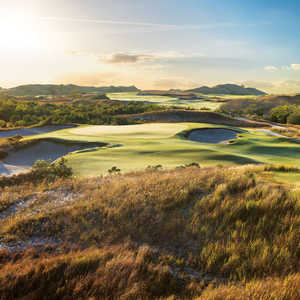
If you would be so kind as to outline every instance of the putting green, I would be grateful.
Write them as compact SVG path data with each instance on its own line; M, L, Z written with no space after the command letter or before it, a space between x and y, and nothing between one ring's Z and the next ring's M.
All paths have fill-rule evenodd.
M231 127L194 123L159 123L123 126L81 126L77 128L67 129L32 137L30 138L52 137L66 140L96 142L105 142L110 146L88 152L68 154L67 158L70 166L74 169L75 174L83 176L100 175L105 173L113 166L117 166L123 171L144 169L149 165L162 165L166 168L173 168L180 165L196 162L202 165L238 165L254 163L262 163L285 164L300 167L300 145L283 138L272 137L253 129L245 130ZM210 144L191 141L185 138L183 133L194 128L230 128L240 131L239 137L230 144Z

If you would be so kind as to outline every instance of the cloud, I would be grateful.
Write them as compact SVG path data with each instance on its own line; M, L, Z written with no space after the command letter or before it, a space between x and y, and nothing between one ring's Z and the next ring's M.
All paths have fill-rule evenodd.
M152 86L153 88L158 89L163 89L161 90L170 89L189 89L199 85L199 83L192 81L186 79L181 77L164 77L166 78L161 78L157 80L153 81Z
M133 53L115 53L107 55L99 55L100 61L101 61L107 64L115 64L126 63L130 64L143 62L142 63L154 62L158 60L163 61L163 60L182 59L188 58L203 57L203 54L198 52L196 53L186 53L175 51L169 51L165 52L157 52L141 54Z
M284 71L300 71L300 64L289 64L291 65L283 66L280 68L271 65L267 66L264 67L264 70L271 71L275 71L280 69Z
M291 64L290 68L295 71L300 71L300 64Z
M210 24L166 24L146 22L131 21L111 20L80 18L76 18L54 17L42 17L41 20L44 21L69 22L80 23L107 24L110 25L124 25L144 27L151 27L152 29L167 30L181 30L185 29L196 30L205 30L219 28L225 28L238 27L241 25L230 22L225 22ZM250 26L251 24L247 25Z
M269 65L271 66L266 66L265 65L264 70L271 71L275 71L279 69L275 66Z
M155 57L151 55L143 55L145 54L140 55L136 54L117 53L107 56L101 57L100 60L108 64L113 64L132 63L145 62L150 61L154 61L155 59Z
M58 83L67 84L73 84L85 86L104 86L113 84L119 81L120 79L117 73L111 72L86 73L82 72L77 72L73 73L67 73L63 74L54 80Z
M248 80L250 81L246 81L242 82L243 85L247 87L250 87L260 89L264 91L267 91L273 89L275 87L273 83L269 82L265 82L255 81Z
M288 66L282 66L281 69L285 71L300 71L300 64L292 64Z
M272 94L291 94L300 93L300 81L292 80L286 80L288 81L283 81L271 83L271 82L250 81L243 82L243 84L249 87L257 88Z

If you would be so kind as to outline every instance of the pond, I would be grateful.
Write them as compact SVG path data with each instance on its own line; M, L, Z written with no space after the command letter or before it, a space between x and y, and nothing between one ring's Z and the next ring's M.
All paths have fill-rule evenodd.
M75 151L103 146L99 143L66 143L59 141L41 140L34 144L18 150L10 152L6 158L1 162L0 160L0 175L9 175L16 174L30 170L33 164L37 160L47 160L54 161L59 158L71 152Z
M56 125L48 125L44 126L31 128L24 128L9 130L0 130L0 138L4 138L11 137L16 135L27 136L32 136L34 135L47 133L58 130L70 128L74 128L76 126Z
M230 140L238 138L237 136L238 132L229 129L217 128L204 128L202 129L198 129L191 131L187 138L190 140L202 143L206 143L217 144L226 142Z

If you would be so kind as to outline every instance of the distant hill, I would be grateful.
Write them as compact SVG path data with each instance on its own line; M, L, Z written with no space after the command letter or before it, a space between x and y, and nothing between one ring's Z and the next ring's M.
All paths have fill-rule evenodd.
M67 85L42 84L41 84L36 84L32 85L23 85L8 89L2 89L1 92L5 92L11 95L16 96L29 96L50 95L54 95L58 96L65 95L69 95L78 93L78 94L101 93L106 94L104 93L121 92L136 92L140 91L134 86L119 86L97 87L89 86Z
M187 90L186 92L200 93L205 94L213 94L232 95L258 95L256 96L266 95L266 93L260 90L253 88L247 88L241 85L231 84L221 84L223 85L219 85L212 87L203 86L198 88Z

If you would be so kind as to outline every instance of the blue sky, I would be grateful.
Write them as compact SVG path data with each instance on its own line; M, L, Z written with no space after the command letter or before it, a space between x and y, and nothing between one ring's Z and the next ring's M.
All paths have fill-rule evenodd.
M283 92L300 92L300 41L298 37L300 25L298 14L300 10L300 1L284 1L191 0L180 1L174 0L116 0L112 1L104 0L27 0L10 3L0 4L0 13L6 16L0 25L0 31L8 40L2 39L3 54L0 61L6 72L6 76L0 78L0 86L9 86L21 83L36 82L58 82L91 85L122 84L135 84L142 88L188 88L205 84L210 85L227 82L244 83L276 93Z

